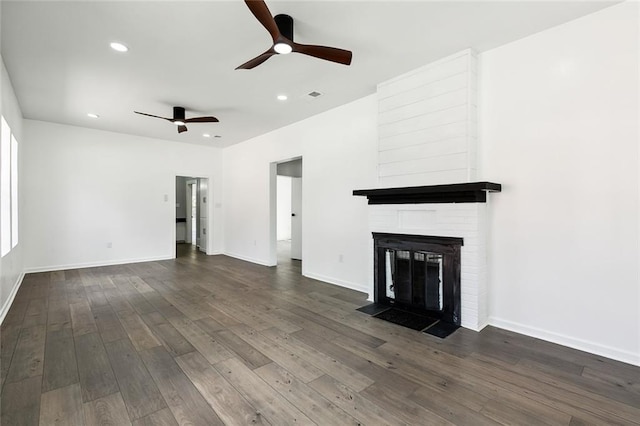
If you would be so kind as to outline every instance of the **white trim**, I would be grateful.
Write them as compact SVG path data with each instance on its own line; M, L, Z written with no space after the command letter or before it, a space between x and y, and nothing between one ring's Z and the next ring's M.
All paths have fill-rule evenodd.
M4 304L0 309L0 324L2 324L13 302L22 283L25 275L24 271L19 275L18 279L14 285L10 294Z
M175 208L176 202L177 183L176 179L180 177L196 179L207 179L207 203L207 221L206 228L208 233L206 235L207 242L206 247L207 250L214 246L214 212L215 198L213 181L213 176L208 174L192 173L178 173L173 175L173 180L172 187L173 191L169 198L173 207L171 216L172 220L171 230L172 229L171 248L173 255L172 259L177 259L176 242L176 225L175 227L176 212Z
M490 325L489 321L488 320L479 324L478 329L474 331L480 332L481 331L489 325Z
M250 257L245 256L228 252L223 252L225 253L220 253L222 254L230 257L249 262L261 265L270 267L277 266L277 264L271 264L267 261Z
M364 293L370 298L369 291L368 287L363 285L335 278L313 273L305 272L303 276L331 284L350 289Z
M510 321L494 317L490 317L489 324L493 326L547 341L568 347L598 355L615 360L638 366L640 366L640 355L636 353L577 338Z
M100 261L74 264L60 265L55 265L40 267L29 267L25 268L25 273L47 272L63 270L68 270L86 268L96 267L117 265L137 263L150 262L164 260L172 260L176 258L168 254L163 256L159 256L146 258L129 259L125 259L109 261Z

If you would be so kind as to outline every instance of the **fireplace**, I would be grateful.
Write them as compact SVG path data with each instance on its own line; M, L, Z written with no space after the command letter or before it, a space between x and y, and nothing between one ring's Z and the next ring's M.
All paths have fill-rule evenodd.
M461 322L460 312L461 302L460 282L462 238L384 233L374 232L374 299L375 303L430 317L452 325L460 326Z
M488 323L487 254L489 193L501 192L501 184L489 182L469 182L452 184L354 190L353 195L368 197L369 228L375 237L370 241L372 251L369 282L369 298L376 306L388 308L392 305L404 310L414 312L421 310L425 316L442 318L437 322L479 331ZM387 294L387 277L390 273L393 280L393 293ZM372 306L369 313L378 317L378 308ZM413 282L407 288L406 281L411 278ZM387 255L390 259L388 268L385 264ZM416 287L413 283L414 276L418 277ZM407 263L413 266L403 271ZM414 329L420 329L421 324L415 324ZM399 260L401 270L396 270Z

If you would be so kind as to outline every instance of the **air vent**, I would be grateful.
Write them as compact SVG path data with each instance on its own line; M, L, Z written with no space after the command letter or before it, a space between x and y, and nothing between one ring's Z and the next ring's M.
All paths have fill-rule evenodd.
M308 95L314 98L316 98L322 95L322 94L316 91L313 91L308 94Z

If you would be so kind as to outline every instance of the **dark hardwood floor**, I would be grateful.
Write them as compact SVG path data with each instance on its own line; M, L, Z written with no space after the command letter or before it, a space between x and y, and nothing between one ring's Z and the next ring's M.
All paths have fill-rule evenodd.
M604 424L640 424L640 368L490 327L479 333L461 329L444 340L381 321L354 310L366 303L365 295L300 276L300 263L281 258L281 265L273 269L222 256L205 256L182 244L175 260L27 275L1 328L1 425L198 425L237 424L400 425L461 424L465 425Z

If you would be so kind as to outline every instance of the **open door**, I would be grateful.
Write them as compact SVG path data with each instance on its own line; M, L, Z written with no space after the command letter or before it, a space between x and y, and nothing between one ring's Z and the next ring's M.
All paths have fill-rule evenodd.
M295 177L290 180L292 181L291 192L291 258L297 260L302 260L302 178Z
M187 180L186 183L185 200L184 200L186 207L186 235L185 242L191 244L197 244L197 241L193 239L194 234L195 214L197 204L196 193L196 180Z
M198 226L199 230L198 235L198 242L199 250L205 253L207 252L207 242L208 238L207 234L208 232L207 228L208 206L208 179L204 178L200 178L198 181L198 219L199 217Z

